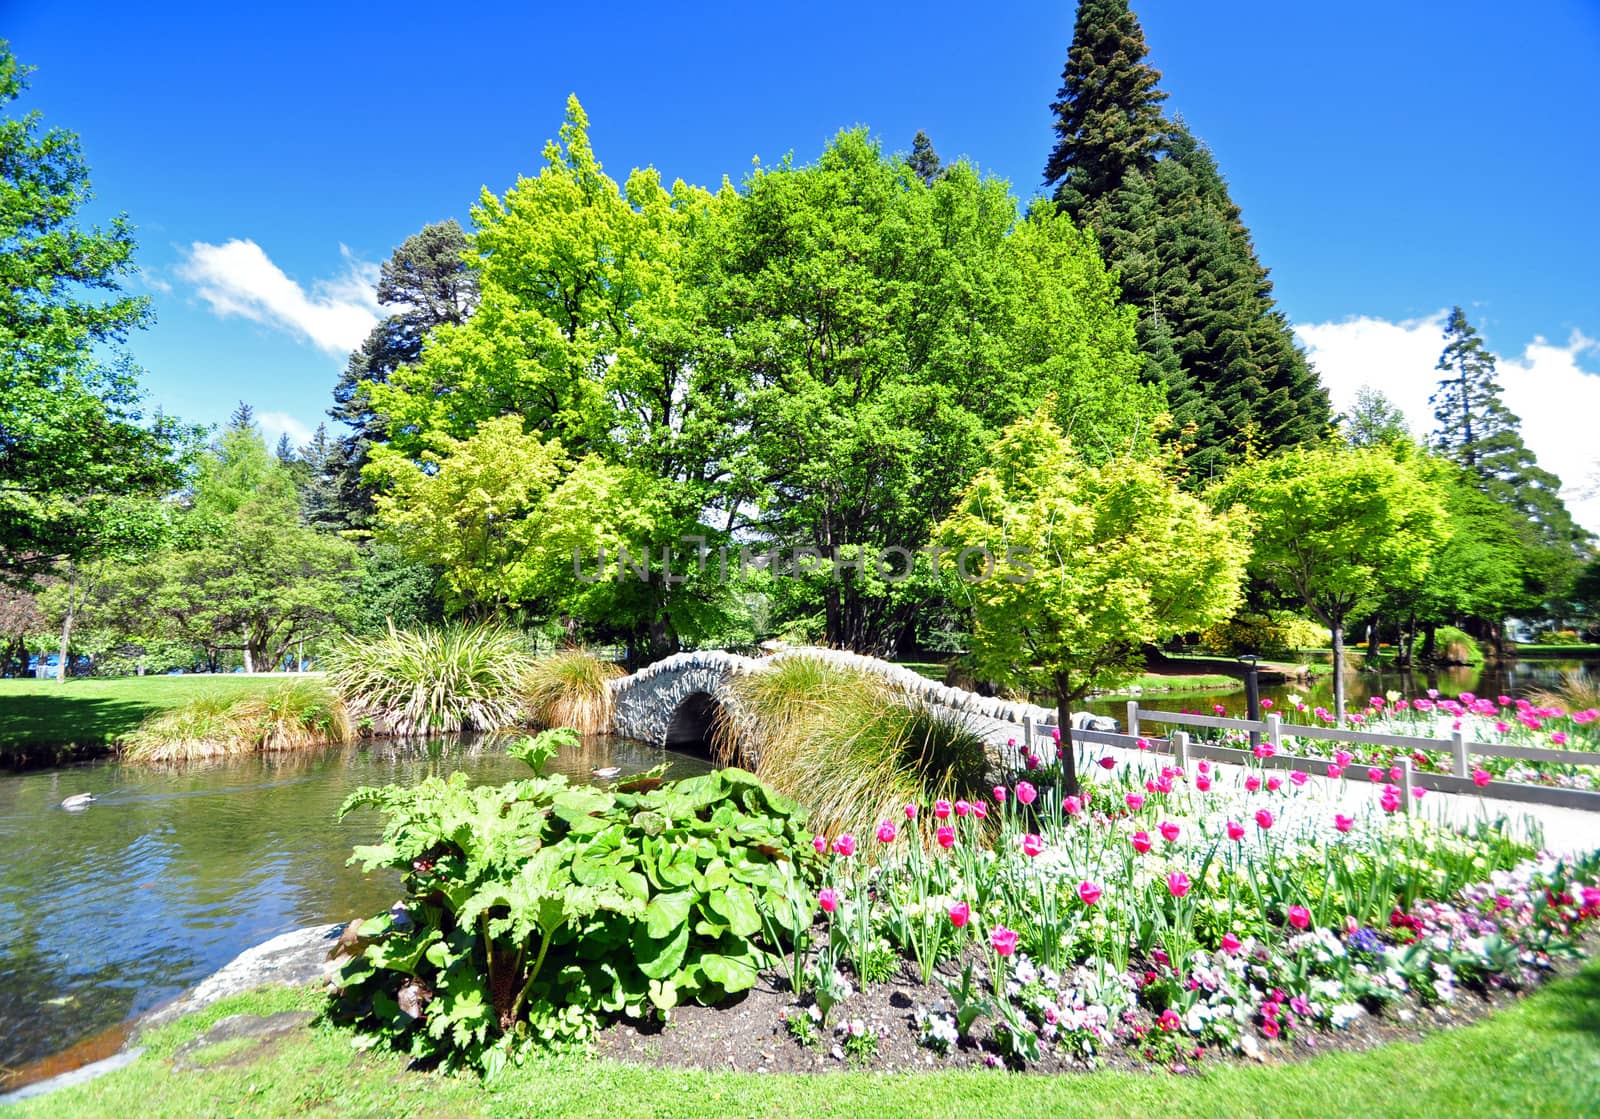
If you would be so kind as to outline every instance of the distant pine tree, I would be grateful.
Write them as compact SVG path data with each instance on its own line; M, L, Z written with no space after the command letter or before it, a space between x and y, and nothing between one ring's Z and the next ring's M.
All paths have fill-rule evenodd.
M914 136L912 150L906 161L914 174L929 186L940 176L942 165L941 160L926 132L919 129Z
M334 404L327 413L352 429L342 441L341 490L345 521L352 525L364 524L371 510L370 500L360 486L360 474L371 444L387 439L388 418L374 412L361 390L364 384L385 382L397 367L419 359L426 336L439 325L463 323L478 303L478 275L467 266L464 255L470 246L466 235L454 218L425 227L402 243L381 269L377 293L378 303L394 312L376 326L352 354L334 389Z
M1483 493L1522 514L1535 529L1541 544L1563 550L1577 548L1586 535L1576 526L1559 495L1561 479L1538 465L1536 456L1520 436L1520 419L1504 404L1496 374L1496 359L1457 305L1451 312L1443 334L1446 343L1436 367L1444 375L1431 399L1437 423L1432 444L1438 452L1474 474Z
M246 402L241 400L232 413L227 426L231 430L245 431L254 428L255 424L253 407Z

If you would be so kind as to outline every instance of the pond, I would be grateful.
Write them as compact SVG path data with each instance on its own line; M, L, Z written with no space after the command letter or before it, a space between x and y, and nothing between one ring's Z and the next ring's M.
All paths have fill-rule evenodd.
M1488 667L1458 667L1412 672L1355 671L1345 674L1347 710L1363 709L1370 697L1396 691L1408 698L1423 694L1431 688L1450 698L1465 692L1494 697L1502 694L1518 699L1533 691L1558 688L1565 673L1583 670L1592 676L1600 675L1600 659L1534 659L1530 658ZM1200 710L1210 714L1214 705L1224 706L1227 716L1242 717L1246 714L1246 698L1242 688L1232 691L1177 694L1151 692L1139 697L1115 696L1091 700L1084 705L1089 710L1124 720L1128 698L1138 698L1142 707L1165 710ZM1311 683L1262 685L1259 694L1282 710L1289 695L1298 695L1310 706L1333 707L1332 676L1325 671Z
M362 808L340 822L336 809L360 785L413 784L429 776L464 771L472 783L496 783L529 774L526 765L504 754L503 742L457 738L422 741L371 740L348 748L244 757L166 767L101 764L0 776L0 992L0 1074L117 1026L182 992L244 950L278 934L313 923L344 921L385 911L399 896L398 874L367 874L345 864L353 845L377 841L381 824L376 810ZM594 769L616 765L625 776L667 761L675 778L707 771L709 761L623 739L598 737L560 755L546 768L588 782ZM77 813L59 808L62 799L85 791L98 799Z

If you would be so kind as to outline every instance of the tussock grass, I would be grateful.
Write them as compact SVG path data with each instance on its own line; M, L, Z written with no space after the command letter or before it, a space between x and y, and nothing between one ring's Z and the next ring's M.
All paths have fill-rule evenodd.
M257 694L207 693L165 712L150 716L122 739L123 757L132 762L188 761L265 750L293 750L350 740L353 726L345 706L331 690L319 682L299 680L276 684Z
M720 721L712 742L720 763L739 758L764 780L806 804L812 824L821 831L866 833L882 819L897 819L906 802L982 795L987 769L982 735L964 721L939 712L875 674L833 667L819 661L790 657L764 672L738 678L731 684L737 713Z
M537 659L524 677L524 694L527 710L532 720L546 727L569 727L583 734L597 734L608 730L612 716L612 694L607 682L622 674L622 669L584 648L567 648Z
M535 660L522 636L511 629L492 625L398 631L391 624L385 636L347 639L325 655L329 681L357 719L369 719L378 732L405 735L496 729L520 722L523 713L522 685Z
M1581 669L1564 672L1560 685L1553 689L1542 690L1531 694L1528 699L1537 706L1562 708L1570 713L1600 707L1600 680Z

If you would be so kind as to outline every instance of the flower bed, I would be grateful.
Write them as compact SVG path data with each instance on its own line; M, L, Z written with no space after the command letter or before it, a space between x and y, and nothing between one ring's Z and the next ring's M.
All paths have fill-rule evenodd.
M807 843L795 808L736 770L641 794L577 791L543 778L495 790L368 793L392 813L386 844L368 857L406 869L409 894L396 917L369 924L372 943L345 971L342 1013L426 1058L493 1066L541 1044L582 1043L600 1022L626 1022L637 1033L675 1014L684 1050L725 1068L720 1048L748 1041L870 1065L914 1045L924 1063L986 1063L1054 1069L1140 1061L1187 1066L1209 1054L1262 1056L1312 1037L1328 1041L1527 986L1576 951L1585 926L1600 915L1600 858L1564 862L1519 846L1493 825L1462 835L1394 810L1388 790L1371 790L1358 808L1337 784L1297 782L1265 769L1226 774L1200 760L1186 773L1147 757L1128 765L1108 757L1083 759L1099 784L1067 797L1055 767L1039 767L977 802L911 804L866 835L814 835ZM719 893L743 882L737 906ZM473 838L474 819L495 839Z

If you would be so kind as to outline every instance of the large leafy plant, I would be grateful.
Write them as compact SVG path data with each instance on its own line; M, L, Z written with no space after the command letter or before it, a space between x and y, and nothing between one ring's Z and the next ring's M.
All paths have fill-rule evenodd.
M689 999L711 1004L748 987L814 919L815 854L803 829L803 810L741 770L727 769L674 783L652 777L610 790L570 784L559 774L469 789L462 773L408 787L362 788L345 801L340 814L370 804L387 816L382 844L357 848L353 861L402 871L406 897L395 909L362 925L363 949L342 970L334 1015L377 1033L418 1058L493 1070L538 1046L577 1042L593 1032L604 1014L646 1019ZM571 730L548 731L510 749L537 771L563 745L577 741Z

